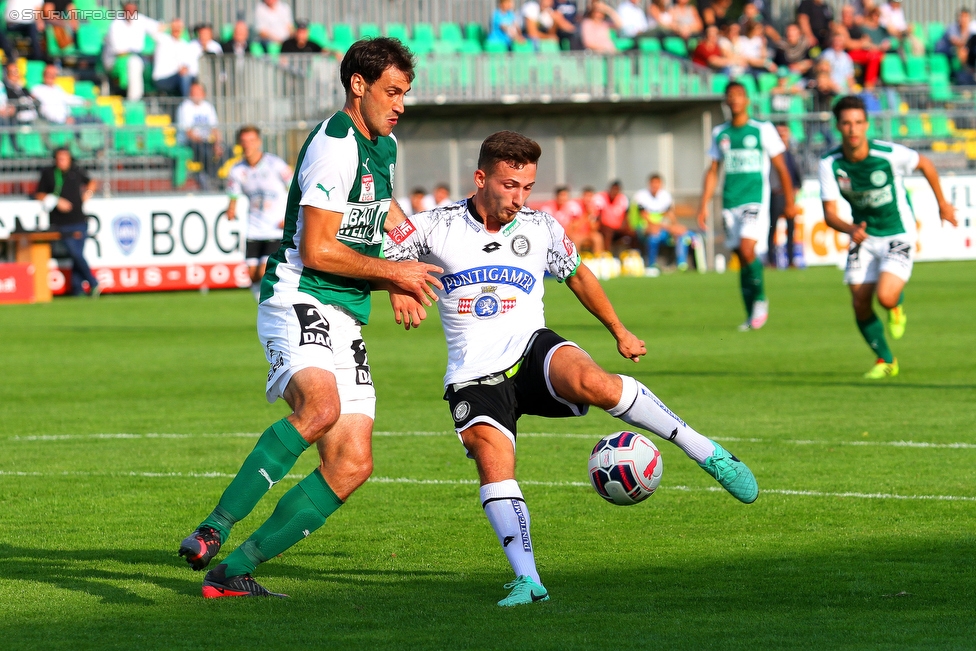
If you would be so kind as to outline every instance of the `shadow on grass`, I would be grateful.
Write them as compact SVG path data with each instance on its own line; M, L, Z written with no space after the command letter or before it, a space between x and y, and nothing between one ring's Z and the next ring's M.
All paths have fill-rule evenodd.
M507 572L496 575L480 570L470 574L443 571L321 568L319 554L300 555L262 567L261 574L273 588L285 588L293 597L288 600L187 600L184 595L198 595L200 572L175 580L158 575L152 566L173 565L172 555L160 551L36 550L0 546L0 578L39 582L103 597L103 603L93 608L68 595L54 619L44 610L33 624L0 619L0 630L28 648L192 648L219 629L232 634L234 646L289 647L334 648L562 649L642 646L674 649L867 648L971 648L976 632L971 615L976 606L976 572L969 561L976 545L972 537L940 540L854 540L833 546L764 557L730 549L724 560L674 562L668 550L635 547L630 560L612 563L596 552L583 571L559 570L559 559L546 559L551 568L543 574L552 601L509 610L496 607ZM149 582L179 594L171 599L160 598L153 608L131 608L148 603L123 585L130 581ZM132 566L132 570L91 570L89 562L107 559ZM138 629L144 639L133 639L129 631ZM89 643L77 643L81 633Z

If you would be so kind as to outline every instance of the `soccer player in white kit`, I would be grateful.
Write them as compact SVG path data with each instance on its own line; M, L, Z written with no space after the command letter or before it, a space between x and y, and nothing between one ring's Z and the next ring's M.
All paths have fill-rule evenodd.
M674 442L739 500L751 504L759 495L752 471L723 448L688 426L634 378L605 372L586 353L545 326L542 279L547 271L570 288L583 305L609 329L622 356L636 362L646 352L645 343L624 327L594 275L581 262L575 246L553 216L524 207L534 183L541 150L537 143L519 134L504 130L484 140L474 178L477 191L472 198L410 217L388 232L383 251L388 260L418 260L443 267L442 288L437 289L439 310L449 349L445 388L458 436L478 467L481 504L517 577L505 587L512 590L499 606L526 604L549 599L536 569L527 508L515 476L516 424L522 414L556 417L583 416L592 404L625 421ZM406 302L401 312L420 309L405 296L396 297Z
M245 253L245 260L249 269L252 293L257 300L260 294L260 287L268 258L277 251L281 243L288 195L293 173L288 164L276 155L264 152L260 131L256 126L247 125L240 128L237 134L237 140L242 149L242 160L232 167L228 175L227 192L229 196L227 218L232 221L236 219L237 199L243 195L248 199L248 222Z

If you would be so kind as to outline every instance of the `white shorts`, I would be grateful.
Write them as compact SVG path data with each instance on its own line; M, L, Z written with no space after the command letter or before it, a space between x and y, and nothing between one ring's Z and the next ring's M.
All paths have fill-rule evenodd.
M877 282L881 272L891 273L907 283L911 276L914 256L914 242L912 237L906 234L887 236L869 236L859 245L850 243L844 279L846 285L857 285Z
M267 378L266 397L272 403L282 396L290 380L297 372L306 368L320 368L335 375L339 396L341 414L356 413L375 418L375 395L366 349L359 322L336 306L323 304L309 294L294 292L284 299L279 293L260 304L258 310L258 334L270 365Z
M726 236L726 247L731 250L738 249L743 239L748 239L756 242L755 249L756 253L763 253L768 247L767 243L769 228L769 208L767 204L757 203L753 204L747 204L733 208L723 210L722 214Z

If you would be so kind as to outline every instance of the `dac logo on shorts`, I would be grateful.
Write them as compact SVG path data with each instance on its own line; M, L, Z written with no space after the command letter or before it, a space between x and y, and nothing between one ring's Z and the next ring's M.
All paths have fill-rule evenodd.
M364 341L360 338L352 342L352 347L356 369L356 383L359 385L372 385L371 373L368 361L367 353Z
M299 345L315 344L331 350L332 346L328 322L316 306L308 304L295 304L294 308L301 328Z

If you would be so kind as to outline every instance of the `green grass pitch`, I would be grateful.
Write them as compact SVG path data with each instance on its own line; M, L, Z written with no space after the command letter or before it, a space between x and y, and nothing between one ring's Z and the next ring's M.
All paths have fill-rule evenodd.
M522 419L518 474L529 506L538 565L552 601L507 611L494 606L511 571L478 504L475 470L454 435L441 386L446 349L435 314L419 331L404 332L393 324L385 295L376 295L373 323L364 329L378 393L374 475L320 531L257 571L258 580L290 600L202 600L202 573L192 573L175 553L180 541L209 511L262 430L287 412L284 404L267 405L263 396L266 363L255 333L255 304L246 291L119 296L0 308L0 632L3 649L431 648L456 649L865 649L976 648L976 363L976 263L919 263L906 293L908 333L892 346L901 364L901 376L878 384L860 379L874 360L857 332L840 270L829 268L767 274L772 317L760 332L736 333L743 316L734 274L614 280L605 285L624 322L648 343L649 354L637 365L617 357L612 339L562 285L547 284L548 325L581 345L609 370L634 374L695 428L712 436L751 465L764 492L750 507L737 502L671 444L657 440L666 464L661 489L646 502L626 509L605 504L587 485L587 454L599 437L625 427L602 412L571 420ZM225 554L263 521L280 495L315 466L314 452L308 454L235 530Z

